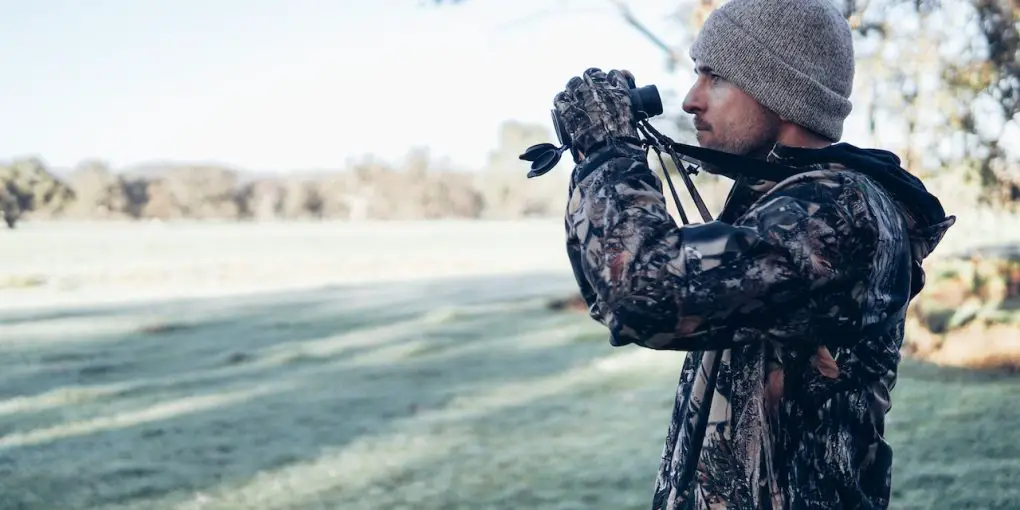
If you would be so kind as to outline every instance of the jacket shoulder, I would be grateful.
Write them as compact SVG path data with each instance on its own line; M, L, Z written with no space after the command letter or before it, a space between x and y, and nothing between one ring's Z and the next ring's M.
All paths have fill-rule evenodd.
M864 187L858 180L859 174L843 168L813 168L797 174L777 183L770 188L750 206L744 216L746 220L753 220L759 215L772 213L774 209L780 211L788 211L790 207L798 207L802 216L822 219L826 218L847 220L858 215L863 211L860 192Z
M790 197L809 205L816 214L827 215L838 215L850 220L859 228L873 231L875 222L888 224L901 222L902 215L893 197L877 182L863 173L841 165L829 165L804 171L779 182L766 193L751 207L751 211L781 197Z

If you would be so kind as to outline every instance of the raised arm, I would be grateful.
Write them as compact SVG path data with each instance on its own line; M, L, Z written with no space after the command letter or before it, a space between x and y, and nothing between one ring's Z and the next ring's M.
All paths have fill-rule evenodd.
M750 210L741 222L731 225L720 221L678 227L668 213L660 181L647 165L644 152L620 143L597 150L575 168L566 212L567 252L579 286L593 318L609 327L612 345L635 344L654 349L679 350L707 350L727 348L746 336L731 334L738 328L768 329L771 322L795 312L811 315L803 327L843 329L858 327L861 304L849 289L866 269L859 254L870 242L855 235L849 204L854 192L845 186L840 174L814 170L779 184Z

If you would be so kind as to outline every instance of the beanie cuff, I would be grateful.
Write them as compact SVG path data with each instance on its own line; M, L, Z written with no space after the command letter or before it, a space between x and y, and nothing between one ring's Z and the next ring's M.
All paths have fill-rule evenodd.
M852 110L851 101L790 65L756 39L723 11L716 11L707 20L690 51L691 56L697 65L711 68L712 72L733 83L764 106L784 119L809 129L833 142L839 141L842 136L843 123Z

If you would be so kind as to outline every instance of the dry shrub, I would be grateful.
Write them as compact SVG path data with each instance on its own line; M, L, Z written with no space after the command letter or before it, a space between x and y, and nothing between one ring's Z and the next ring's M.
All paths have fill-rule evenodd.
M973 250L962 257L931 260L926 266L929 278L927 287L911 307L904 349L905 354L942 365L981 369L1020 369L1020 248L1008 245Z

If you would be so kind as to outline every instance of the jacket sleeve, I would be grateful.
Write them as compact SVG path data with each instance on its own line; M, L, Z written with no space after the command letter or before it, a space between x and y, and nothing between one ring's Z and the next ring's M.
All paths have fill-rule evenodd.
M740 328L767 329L788 311L798 310L800 328L844 330L858 326L861 306L852 284L860 268L854 265L869 241L854 237L854 224L847 197L852 195L835 172L811 171L778 184L735 224L716 221L678 227L668 213L660 179L648 168L643 150L613 146L590 157L574 168L565 216L567 254L591 317L609 327L612 346L632 344L663 350L709 350L729 348L750 335L733 335ZM802 332L776 331L774 337L803 337Z

